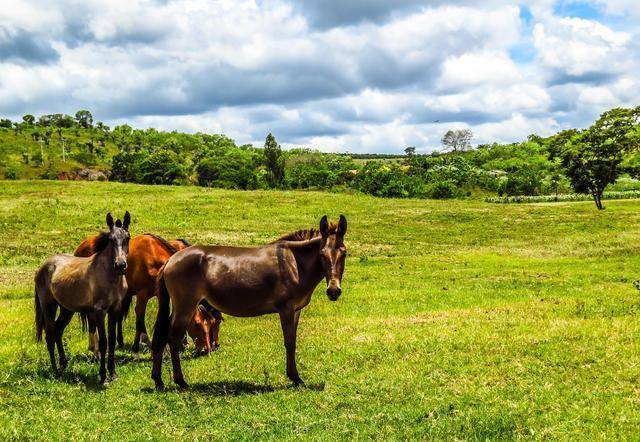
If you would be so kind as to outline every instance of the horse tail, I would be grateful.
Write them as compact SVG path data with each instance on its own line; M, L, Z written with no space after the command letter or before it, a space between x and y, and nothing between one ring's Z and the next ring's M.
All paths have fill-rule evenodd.
M158 299L158 309L157 318L154 326L154 330L152 342L152 351L155 353L162 352L168 340L170 324L170 296L164 280L164 271L166 266L166 262L159 272L156 281L156 295Z
M36 336L36 340L41 343L42 337L44 326L44 317L41 305L36 290L34 301L35 318Z

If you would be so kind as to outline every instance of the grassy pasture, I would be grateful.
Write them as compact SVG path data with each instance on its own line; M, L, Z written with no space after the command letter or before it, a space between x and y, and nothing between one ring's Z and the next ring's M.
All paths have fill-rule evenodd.
M634 438L640 434L640 295L632 283L640 277L640 200L608 201L604 212L597 212L592 202L558 203L502 206L475 201L384 200L364 196L309 192L240 192L188 187L156 187L106 183L2 181L0 187L0 439L276 439L428 438L433 439L539 439ZM132 233L155 232L169 238L184 237L195 243L258 245L294 229L315 226L322 215L347 215L349 252L341 300L331 304L320 289L301 317L297 363L307 387L291 389L284 373L285 354L277 316L246 319L227 317L221 331L221 349L209 357L193 358L188 350L182 362L190 391L153 392L148 351L141 361L134 361L128 348L117 352L119 379L102 389L96 385L97 365L91 360L77 319L67 328L66 343L72 362L61 378L50 372L45 346L34 342L32 274L46 257L57 252L71 252L83 238L101 229L108 209L121 216L126 208L133 214ZM128 318L125 339L130 346L134 320ZM156 310L153 302L146 321L151 327ZM165 361L165 381L169 381L170 365Z

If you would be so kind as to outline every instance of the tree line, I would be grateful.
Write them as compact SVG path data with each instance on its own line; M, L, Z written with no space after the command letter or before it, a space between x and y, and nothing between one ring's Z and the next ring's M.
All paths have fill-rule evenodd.
M39 116L25 115L19 123L0 118L0 154L21 149L24 168L42 168L42 178L56 178L62 169L85 167L103 169L110 180L148 184L190 184L237 189L267 189L271 188L353 190L381 197L418 198L460 198L476 193L505 196L532 196L574 192L590 195L601 210L603 191L625 174L634 179L640 178L640 160L638 156L640 107L630 109L618 108L605 112L590 128L565 130L550 137L531 135L524 141L510 144L485 144L472 147L472 132L467 129L447 131L442 138L442 149L438 152L420 155L412 145L404 149L404 155L365 154L328 154L305 148L283 150L272 134L268 134L262 148L237 144L227 136L218 134L163 132L154 129L138 130L124 124L111 129L101 122L95 123L90 110L79 110L75 115L51 114ZM9 154L0 156L0 168L6 178L19 178Z

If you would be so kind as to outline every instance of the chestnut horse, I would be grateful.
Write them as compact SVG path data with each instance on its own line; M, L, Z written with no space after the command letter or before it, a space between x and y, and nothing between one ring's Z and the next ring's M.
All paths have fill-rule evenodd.
M129 212L126 212L122 223L119 219L114 223L111 213L107 214L106 221L110 231L101 234L95 242L92 257L77 257L65 254L56 255L48 259L37 272L35 278L35 315L37 340L41 342L43 329L46 333L46 342L53 371L57 370L54 349L58 347L60 367L65 368L68 362L62 340L63 333L75 311L88 318L97 326L99 333L100 365L100 383L106 382L105 357L108 344L108 367L110 378L115 379L115 361L114 356L116 321L120 316L121 304L126 295L127 285L125 276L130 235L128 231L130 220ZM108 313L108 340L105 331L104 315ZM56 310L60 307L60 312L56 320Z
M141 341L150 344L146 329L145 320L146 309L148 301L155 296L155 287L157 274L166 261L176 252L191 245L184 239L168 241L157 235L147 233L136 236L131 239L126 276L128 286L128 290L122 310L122 314L117 323L119 346L123 346L122 322L126 317L133 296L136 296L136 332L132 349L133 353L138 353ZM210 349L219 347L218 340L219 326L222 319L218 312L212 311L211 313L216 320L212 328ZM98 237L94 236L87 239L73 253L77 256L90 256L93 244ZM89 340L89 348L95 352L95 328L89 320L90 335ZM195 328L201 327L200 322Z
M347 229L347 219L341 215L337 225L329 225L326 215L321 219L319 231L312 230L296 232L268 245L252 248L213 246L193 246L172 255L158 275L158 292L159 307L152 344L153 360L152 377L158 390L164 389L161 373L164 347L169 343L173 368L173 380L181 389L187 386L182 373L179 353L182 337L200 301L205 299L220 312L239 317L253 317L271 313L279 313L287 357L286 374L295 385L302 384L296 365L295 355L297 327L301 310L309 303L315 288L325 278L327 286L326 292L330 300L336 301L341 293L341 281L344 269L346 250L343 239ZM170 315L170 304L174 305Z
M194 343L196 355L204 355L208 354L213 350L219 348L218 337L218 332L222 318L220 314L209 306L201 304L198 307L192 321L187 330L188 334L192 339Z

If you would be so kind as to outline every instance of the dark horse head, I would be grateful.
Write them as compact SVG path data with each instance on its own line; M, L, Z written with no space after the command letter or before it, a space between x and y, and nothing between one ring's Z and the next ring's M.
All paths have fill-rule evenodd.
M119 275L123 275L126 273L127 265L127 257L129 246L130 235L128 230L130 222L130 215L127 210L124 216L124 221L117 219L114 224L113 216L109 212L106 217L106 222L110 232L105 232L108 242L108 246L112 247L114 262L114 268Z
M326 215L320 220L320 232L322 237L321 250L320 254L327 285L327 295L331 301L336 301L341 294L341 282L344 270L345 259L347 254L346 248L344 244L344 236L347 230L347 219L342 214L337 225L329 224Z

